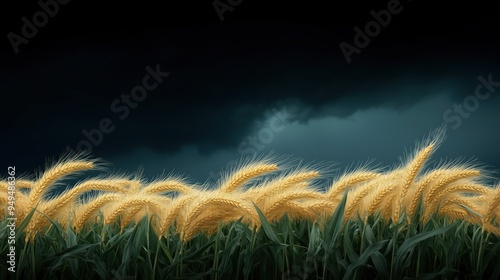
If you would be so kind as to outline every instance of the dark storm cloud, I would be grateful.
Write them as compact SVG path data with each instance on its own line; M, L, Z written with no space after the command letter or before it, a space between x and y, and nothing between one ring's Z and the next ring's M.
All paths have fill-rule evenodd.
M300 113L295 121L304 124L314 120L332 117L347 119L358 111L381 108L403 112L434 96L433 88L447 89L448 97L458 102L473 91L477 76L498 73L498 55L494 55L499 43L493 17L482 19L478 10L471 10L467 20L468 29L486 31L464 33L460 36L452 35L450 23L438 24L436 20L446 11L451 15L465 15L437 7L428 11L427 21L414 25L410 24L424 8L420 6L406 11L349 65L337 46L343 40L352 40L354 26L364 24L370 10L381 6L369 6L361 13L352 7L329 12L319 9L307 10L308 16L295 22L288 15L275 21L271 12L285 12L283 6L258 7L246 4L237 9L243 16L241 20L227 18L222 25L212 10L207 10L208 15L191 9L171 9L164 15L152 8L141 8L132 14L111 7L82 8L96 20L83 22L89 17L78 16L70 5L51 23L56 29L48 27L14 57L9 48L0 52L6 67L1 70L3 90L7 93L2 118L11 118L1 126L13 136L2 140L4 148L2 158L15 159L31 168L40 164L48 157L58 156L68 145L74 147L85 138L81 131L97 129L102 118L110 118L117 127L112 133L104 135L102 143L91 151L97 156L112 158L119 154L129 154L141 149L157 155L180 155L188 146L203 158L227 149L234 150L255 128L257 122L266 120L266 111L293 105ZM110 108L112 103L141 82L146 72L145 67L157 65L172 74L123 120ZM247 15L257 11L263 19L253 20ZM302 8L293 6L296 16ZM8 27L14 30L19 27L12 24Z
M372 161L371 167L391 167L397 164L414 150L415 146L443 124L443 113L457 102L446 86L434 86L427 89L434 94L401 111L385 106L359 110L348 117L326 116L322 118L311 119L306 123L295 121L286 124L282 130L273 133L268 144L260 142L261 146L257 154L264 155L273 152L277 155L288 155L302 160L305 164L313 162L335 162L331 173L336 174L347 168ZM451 124L447 125L445 139L430 161L430 167L444 161L461 160L461 162L472 161L481 165L488 172L498 172L500 168L500 161L497 156L498 150L497 144L500 139L500 132L497 128L498 115L497 109L500 105L500 94L481 102L477 110L473 111L457 130ZM209 155L200 154L195 146L187 146L172 154L157 152L141 148L108 158L116 168L133 172L140 166L144 167L144 175L149 178L171 172L188 175L193 181L214 183L220 177L220 171L229 169L238 160L250 154L241 153L237 148L224 147ZM265 122L239 140L244 142L248 137L257 136L269 125Z

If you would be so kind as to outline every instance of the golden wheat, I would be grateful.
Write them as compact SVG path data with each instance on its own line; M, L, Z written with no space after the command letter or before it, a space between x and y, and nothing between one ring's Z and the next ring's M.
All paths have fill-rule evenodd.
M415 155L414 159L408 165L408 173L401 189L401 198L405 197L411 185L418 173L422 168L424 164L434 150L435 144L430 144Z
M104 205L118 200L123 198L123 194L103 194L94 199L89 201L84 205L77 211L77 220L75 226L77 230L82 229L86 222L90 219L92 215L100 209Z
M365 185L351 194L349 194L346 202L346 206L344 214L344 221L348 220L348 219L352 218L357 211L359 204L362 200L368 193L368 192L372 190L372 185Z
M242 194L242 198L253 201L257 204L260 205L263 200L270 196L294 186L298 187L300 183L314 179L319 177L319 172L315 171L298 171L286 174L279 177L268 182L262 183L262 186L252 188L248 190ZM307 186L306 184L301 186Z
M162 204L158 203L154 196L148 195L132 195L132 196L125 198L119 203L115 203L105 214L104 224L108 225L115 221L126 209L130 209L132 207L140 206L144 207L151 208L152 212L156 214L160 217L164 212L164 207ZM162 227L160 219L160 224L158 228L155 229L159 235L159 229Z
M422 202L424 213L422 220L426 223L435 213L453 220L458 219L481 226L492 234L500 232L499 220L494 218L500 215L500 184L493 188L485 184L480 170L468 164L447 163L422 175L422 169L442 139L439 132L436 137L414 153L404 165L386 172L370 170L366 167L344 173L324 191L316 190L315 179L319 178L319 172L313 169L286 169L277 174L267 175L278 170L278 165L266 160L247 162L238 169L228 173L217 185L198 189L196 185L188 185L180 176L158 179L149 183L137 176L133 179L121 177L89 179L74 186L56 197L44 198L49 189L65 176L77 172L94 168L94 161L75 158L61 160L34 181L23 178L17 180L16 187L21 190L15 193L17 224L37 205L37 210L26 228L27 238L32 238L36 233L45 229L51 219L63 225L70 223L78 231L82 230L89 221L96 222L98 210L103 213L101 222L107 225L119 220L122 228L148 215L157 216L151 222L159 238L167 234L170 227L175 225L175 231L186 242L200 232L213 233L218 230L219 225L240 219L252 227L262 226L255 207L260 209L268 221L277 221L286 215L291 219L307 219L315 222L319 225L334 213L346 190L347 198L344 214L344 222L359 214L366 221L369 216L379 213L383 219L395 223L405 214L410 222L417 211L418 201ZM8 203L8 181L0 181L0 204L4 210ZM79 197L90 191L107 191L81 203ZM175 191L175 196L164 195ZM1 217L5 218L6 212L1 212Z
M55 182L63 177L76 172L92 169L94 166L94 162L90 161L79 161L70 160L66 162L61 162L48 170L44 172L40 179L35 182L31 190L29 197L30 201L29 202L28 208L32 209L36 203L40 200L49 187L53 185Z
M429 184L433 181L442 176L446 173L446 170L442 169L437 169L439 170L434 170L423 175L422 178L415 183L417 187L415 193L411 196L409 196L409 197L406 204L410 206L407 209L408 218L412 217L415 213L418 203L424 192L428 187Z
M229 216L226 217L233 217L237 219L241 217L248 219L253 224L257 222L257 213L244 201L239 199L235 196L221 193L208 193L204 196L200 196L191 203L185 208L185 214L180 216L184 218L178 222L178 232L183 236L196 222L196 220L203 216L209 215L215 212L226 210Z
M188 203L204 193L202 192L187 195L183 195L175 199L173 202L166 206L166 210L164 216L162 217L162 221L160 229L160 237L166 234L169 227L173 225L177 218L178 218L181 211Z
M479 194L490 194L490 189L486 187L476 183L472 182L463 184L465 183L457 182L459 183L453 183L444 188L435 195L431 200L428 205L433 206L439 203L440 200L451 194L452 195L457 192L461 192Z
M270 221L278 220L280 218L286 213L282 208L285 203L289 201L300 199L322 199L325 197L321 194L311 189L291 188L277 194L273 196L267 197L265 201L257 206L262 210L262 211L265 216L269 218Z
M374 193L374 197L369 200L369 201L365 202L366 206L365 215L369 215L374 213L377 211L382 210L380 207L385 198L386 200L388 195L388 194L392 193L398 185L393 184L392 185L388 185L387 187L382 186L377 189Z
M467 219L468 215L468 212L464 209L457 208L456 206L446 206L448 207L443 207L440 211L440 216L444 215L450 218L451 218L452 221L459 219L463 220Z
M185 229L181 234L181 240L187 241L193 238L196 233L204 231L208 234L216 232L218 228L218 223L228 218L228 213L224 211L219 211L217 212L210 212L202 217L198 217L189 228Z
M33 187L34 183L34 182L30 180L18 179L15 184L16 188L19 189L31 189Z
M381 174L374 172L363 170L358 170L351 173L346 174L342 175L340 179L333 183L329 189L326 194L327 197L333 200L344 193L345 189L376 178L380 176Z
M436 180L430 187L427 191L424 199L425 205L430 204L437 191L439 191L441 187L445 186L454 182L456 182L462 179L476 177L480 176L481 174L479 170L471 169L467 169L456 167L458 168L453 168L449 170L445 170Z
M122 224L122 229L133 221L136 222L140 221L147 212L145 208L141 207L133 207L130 209L128 209L127 213L123 215ZM173 200L169 197L159 195L155 197L157 198L156 199L161 205L168 206L169 203Z
M146 186L142 189L141 188L140 193L145 194L163 193L175 191L183 194L187 194L193 191L193 189L191 188L183 182L179 180L175 179L171 179L164 181L160 181L154 182Z
M222 192L231 192L241 187L245 183L254 178L260 176L264 174L278 170L278 166L275 164L259 163L251 164L243 166L242 168L229 176L225 181L218 189Z
M500 185L499 183L496 187L496 188L489 201L488 206L486 209L483 221L483 224L488 224L492 222L496 213L494 212L499 208L500 202Z

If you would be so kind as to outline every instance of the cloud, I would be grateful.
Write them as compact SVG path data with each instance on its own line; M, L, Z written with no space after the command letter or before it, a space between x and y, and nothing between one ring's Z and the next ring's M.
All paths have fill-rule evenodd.
M434 129L443 125L443 112L457 101L444 91L430 96L402 110L382 106L358 110L348 117L327 116L303 122L295 121L287 124L282 131L274 133L272 142L265 145L260 154L274 153L278 155L291 155L302 159L306 162L334 161L340 164L336 167L344 168L371 160L384 166L392 166L399 162L399 158L412 151L416 144L429 134ZM441 159L469 159L474 158L490 166L490 171L500 168L500 160L495 156L498 152L499 131L495 129L498 116L496 109L500 104L500 97L495 97L481 105L481 109L477 110L458 130L448 129L446 139L433 158L436 163ZM242 156L236 148L220 148L210 154L200 154L194 146L187 146L172 155L156 151L140 150L109 158L118 167L125 167L131 171L138 167L137 164L144 164L146 175L151 177L165 169L167 173L172 170L189 175L195 181L204 182L229 164ZM247 136L257 135L260 129L257 125L248 135L241 138L243 142ZM235 146L240 142L234 141L231 146ZM265 120L261 125L266 126Z

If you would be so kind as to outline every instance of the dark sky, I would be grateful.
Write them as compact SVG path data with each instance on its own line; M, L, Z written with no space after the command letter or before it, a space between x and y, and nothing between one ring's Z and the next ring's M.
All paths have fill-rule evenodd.
M89 147L92 155L113 163L110 169L131 172L142 166L147 177L175 171L202 182L225 167L230 161L254 154L290 155L306 162L336 161L341 168L371 159L383 165L392 165L432 130L446 123L447 137L435 158L473 158L495 170L500 167L498 122L500 114L500 3L496 1L461 2L457 1L343 1L349 3L335 4L331 1L149 1L131 2L67 1L40 1L4 3L1 12L3 38L0 49L2 94L0 166L16 165L18 170L30 173L43 167L48 160L58 158L69 147L74 150ZM356 50L346 58L340 45ZM41 4L45 3L52 15L45 18ZM378 14L385 22L372 24ZM213 3L220 9L229 9L218 13ZM95 139L92 144L85 132Z

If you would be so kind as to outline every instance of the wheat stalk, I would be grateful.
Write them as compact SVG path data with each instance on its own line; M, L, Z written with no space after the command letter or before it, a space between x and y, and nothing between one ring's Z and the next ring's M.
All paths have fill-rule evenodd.
M351 218L362 200L368 193L368 192L372 190L372 186L371 184L367 184L362 186L351 195L348 195L344 215L344 221L345 221Z
M94 199L83 205L77 216L77 220L75 226L77 230L82 229L85 224L93 214L97 211L103 206L111 202L114 202L124 197L120 194L104 194Z
M468 214L468 212L464 209L460 209L456 207L452 206L449 206L441 208L440 215L444 215L453 219L454 220L459 219L464 220L467 218Z
M174 180L176 179L172 180L160 181L152 183L143 188L140 192L141 194L145 194L162 193L174 191L179 192L183 194L187 194L192 192L194 190L188 186L180 180Z
M221 212L210 212L210 213L200 218L199 217L193 222L194 224L181 233L181 239L185 242L193 238L196 233L205 230L209 234L217 231L218 223L223 220L227 217L227 213Z
M430 183L441 176L446 173L446 170L440 169L429 172L429 173L425 174L416 184L418 186L416 191L411 198L410 201L408 209L407 208L408 217L412 217L415 213L418 203L422 194L427 188Z
M456 196L448 199L444 202L444 205L454 204L461 205L465 206L477 214L481 215L481 209L479 208L470 201L465 198L466 197L460 196Z
M430 204L437 191L442 187L448 184L467 178L480 176L480 171L472 169L452 168L454 169L444 171L441 177L435 184L430 187L426 194L424 199L425 205Z
M379 187L374 193L374 197L365 203L367 206L366 210L366 214L369 215L375 213L376 210L380 209L380 205L382 204L383 200L387 198L388 194L392 193L396 188L398 186L394 184L393 185L383 186Z
M147 195L133 195L133 196L126 198L120 203L116 203L105 215L104 224L108 225L115 221L125 210L138 206L149 207L153 208L155 214L161 217L164 211L164 206L157 202L155 196ZM162 227L160 222L160 228Z
M225 193L232 192L241 187L245 183L254 178L270 172L278 170L277 164L256 163L256 164L247 165L243 167L239 170L231 175L229 177L219 188L220 191Z
M319 173L316 171L299 171L283 176L281 176L269 182L262 184L263 186L253 188L248 190L242 194L242 198L246 200L250 200L255 202L256 204L260 205L262 201L268 197L286 189L304 182L318 177Z
M444 188L440 191L433 197L429 203L432 206L438 204L440 200L450 194L452 194L456 192L463 192L472 193L487 194L490 192L488 188L479 184L473 183L466 184L458 183L453 183L455 184L450 184L448 187Z
M82 193L87 192L92 190L96 190L116 192L126 192L123 185L117 184L113 184L115 180L101 180L95 179L86 181L76 186L70 190L64 193L58 197L47 202L42 202L40 206L40 211L50 218L54 218L56 214L73 202L74 198ZM29 231L40 230L47 225L48 221L44 216L38 215L34 215L30 222Z
M382 175L381 174L373 172L363 170L360 170L350 173L342 175L340 179L333 183L325 195L330 199L334 199L343 193L347 187L352 187L363 182L374 179Z
M272 215L278 216L282 215L285 211L281 208L285 203L292 200L301 199L323 199L324 197L323 195L313 190L306 190L293 188L285 191L279 194L267 198L263 205L258 205L266 216L274 216Z
M66 205L73 202L76 197L83 193L91 191L103 191L121 193L125 193L128 191L124 186L124 182L112 180L104 180L94 179L92 180L88 180L84 182L77 185L68 191L53 199L47 202L43 202L40 206L42 212L43 212L50 217L57 213L59 209Z
M33 187L34 183L34 182L29 180L17 179L15 185L17 189L31 189Z
M166 208L165 215L161 218L163 219L162 223L162 227L160 229L160 233L159 238L167 233L168 228L172 225L178 216L180 211L191 201L195 199L204 192L199 193L187 195L183 195L177 198L170 203Z
M408 170L409 170L408 174L405 179L405 180L401 189L401 198L405 197L411 185L419 171L421 170L424 164L433 151L435 145L434 144L430 144L419 152L420 153L417 153L414 159L408 166Z
M491 197L483 219L483 224L488 224L493 221L493 219L495 215L495 211L499 208L500 202L500 184L498 185L497 185L495 190Z
M257 220L256 219L256 213L241 200L237 199L235 196L231 196L226 194L215 193L211 193L204 197L199 196L194 202L187 206L185 210L186 215L184 220L180 226L180 233L185 232L190 227L193 220L204 210L210 213L210 207L217 206L223 209L229 209L236 216L245 216L253 221Z
M28 208L32 209L37 202L41 199L46 190L58 180L65 176L80 171L93 169L94 163L90 161L69 161L58 164L51 168L47 171L43 173L42 177L36 181L31 190L29 197L30 201L29 202Z

